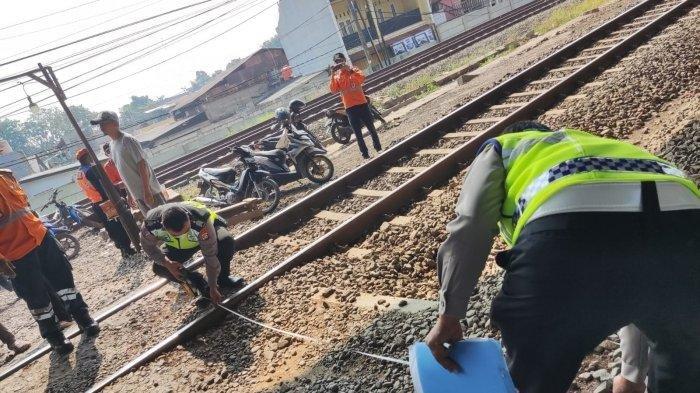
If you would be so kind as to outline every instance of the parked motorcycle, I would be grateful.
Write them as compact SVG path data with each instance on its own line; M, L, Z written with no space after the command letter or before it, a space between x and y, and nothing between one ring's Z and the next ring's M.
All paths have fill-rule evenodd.
M233 152L239 155L243 168L240 177L236 179L237 174L235 169L231 167L221 168L200 168L198 175L198 186L201 194L193 199L210 207L220 207L229 205L250 197L262 199L262 212L271 213L277 206L279 202L279 185L270 177L270 173L259 168L249 148L243 147L233 147Z
M256 148L260 150L274 150L284 129L286 124L294 126L296 130L305 132L309 138L313 141L315 146L321 149L325 149L320 139L315 136L308 128L301 115L301 111L305 104L303 101L296 99L291 101L288 108L278 108L275 114L277 122L270 127L273 132L260 139L256 144ZM286 110L287 114L280 113Z
M43 221L45 226L49 232L57 241L60 249L65 253L67 258L71 260L77 256L80 251L80 245L78 241L74 236L70 234L70 230L68 227L59 225L53 222L47 221Z
M63 226L73 230L83 226L88 226L95 229L100 229L104 227L99 221L89 218L90 213L74 205L67 205L65 202L57 200L57 196L60 191L61 190L55 189L52 194L51 199L38 211L43 211L51 205L54 205L57 209L55 213L47 219L49 221L59 226Z
M286 109L282 108L277 111L278 120L282 125L284 131L279 136L275 136L277 143L273 149L253 152L255 162L263 169L269 172L271 177L281 184L285 184L292 181L307 178L313 182L321 184L327 182L332 178L334 171L334 166L331 160L326 156L327 151L321 144L320 146L311 138L311 134L306 131L297 129L289 120L289 114ZM280 146L280 139L286 140L285 146ZM269 146L271 142L267 141L260 144ZM290 169L290 164L294 166L294 170Z
M349 144L351 137L354 133L344 108L332 108L325 111L325 115L327 119L325 124L328 134L337 142L343 144ZM386 121L376 107L372 104L368 96L368 102L373 118L380 121L382 124L386 124Z

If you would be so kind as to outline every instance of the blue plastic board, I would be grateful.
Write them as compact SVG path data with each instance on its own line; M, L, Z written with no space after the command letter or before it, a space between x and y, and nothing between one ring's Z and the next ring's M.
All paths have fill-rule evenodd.
M499 343L491 339L469 339L456 343L450 350L451 357L461 366L462 371L458 373L451 373L445 369L436 361L427 345L422 341L410 347L409 355L410 371L416 393L444 393L463 392L486 393L517 393L510 377Z

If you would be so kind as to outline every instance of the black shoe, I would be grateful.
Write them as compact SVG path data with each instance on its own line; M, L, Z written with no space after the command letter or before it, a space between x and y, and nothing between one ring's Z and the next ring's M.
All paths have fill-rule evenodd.
M381 145L376 145L375 144L374 149L378 152L382 151L382 149Z
M73 351L74 345L64 337L62 333L59 333L54 336L45 338L50 345L53 351L54 351L60 355L65 355Z
M122 258L127 258L136 254L136 250L132 248L128 248L130 249L120 249Z
M203 310L207 308L211 303L208 298L200 297L195 300L195 304L196 306L199 310Z
M362 157L365 159L371 159L371 156L368 154L362 154Z
M81 325L80 324L80 328L84 334L88 337L92 337L96 336L100 333L101 329L99 325L96 321L92 320L89 324Z
M243 285L244 281L242 277L230 276L227 277L222 279L217 280L218 285L223 288L232 288L239 287Z

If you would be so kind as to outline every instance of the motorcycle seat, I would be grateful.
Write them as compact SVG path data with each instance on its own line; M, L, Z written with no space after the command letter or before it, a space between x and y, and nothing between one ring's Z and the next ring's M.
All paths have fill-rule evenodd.
M255 155L260 156L273 158L280 159L284 159L285 155L284 151L280 149L272 149L274 150L260 151L255 152Z
M223 181L227 181L227 179L235 179L236 172L235 172L234 168L228 167L223 168L202 168L202 171L205 173L222 180Z

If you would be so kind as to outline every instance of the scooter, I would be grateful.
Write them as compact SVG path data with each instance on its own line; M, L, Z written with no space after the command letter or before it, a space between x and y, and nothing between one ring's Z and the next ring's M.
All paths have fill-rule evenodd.
M42 221L50 234L57 240L59 247L65 254L69 261L73 259L80 253L80 245L78 241L74 236L70 234L70 230L65 226L59 226L49 221Z
M327 131L331 138L337 142L343 144L348 144L354 132L351 126L345 109L341 108L332 108L325 111L325 115L327 119L325 125ZM368 96L368 104L372 115L374 119L379 120L382 124L386 124L386 121L378 110L371 102Z
M283 149L279 148L253 152L255 162L263 169L269 172L271 177L279 183L284 184L303 178L307 178L315 183L322 184L329 181L332 177L334 172L334 166L331 160L326 156L327 150L322 146L317 146L306 131L298 130L292 123L282 121L288 143ZM294 166L294 170L290 169L290 164ZM278 144L281 137L277 137Z
M250 197L262 199L262 209L265 214L272 212L277 206L279 202L279 185L271 178L270 173L258 167L250 149L246 147L235 147L231 150L238 155L244 168L241 173L240 177L236 179L237 174L235 169L231 167L221 168L201 168L198 173L198 187L201 194L193 199L210 207L220 207L229 205Z
M46 219L56 225L66 227L69 229L76 229L82 226L88 226L98 230L104 227L98 220L89 219L90 213L74 205L67 205L65 202L57 200L57 196L60 191L61 190L55 189L52 194L51 199L38 211L43 211L51 205L55 205L57 209L53 216L53 217Z

